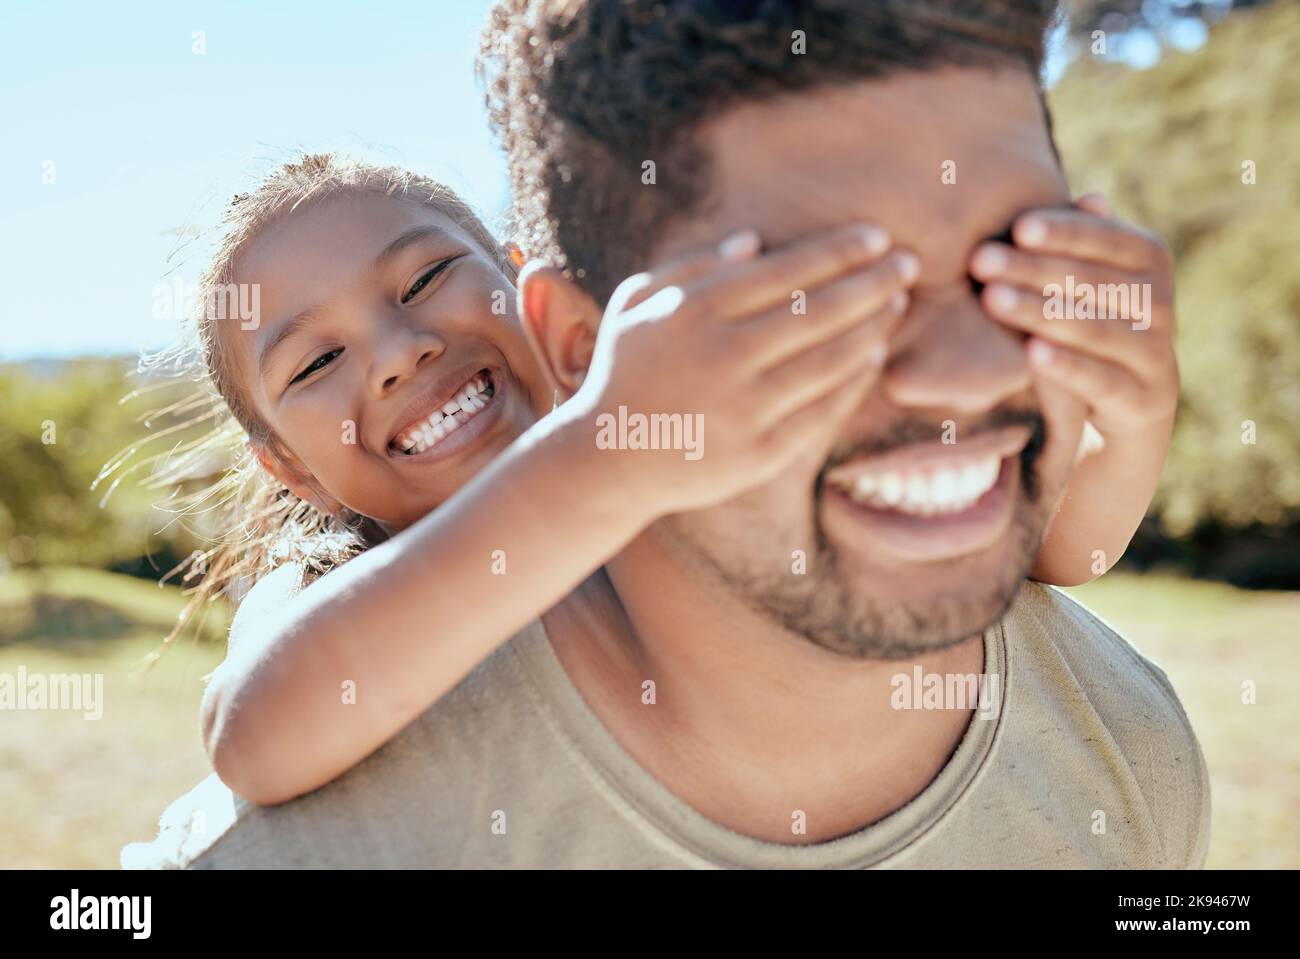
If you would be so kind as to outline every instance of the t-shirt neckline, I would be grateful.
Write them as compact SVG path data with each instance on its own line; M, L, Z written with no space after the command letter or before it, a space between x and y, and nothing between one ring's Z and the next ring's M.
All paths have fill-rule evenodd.
M587 704L560 662L541 619L534 620L511 647L524 665L525 672L543 709L549 712L558 732L627 804L658 839L670 841L697 864L734 868L861 868L883 864L940 824L950 813L983 768L1004 723L1011 696L1004 624L1011 611L983 632L985 673L998 675L996 717L985 719L976 711L952 756L934 780L908 803L873 824L832 840L805 845L775 843L742 835L706 817L670 791L625 750Z

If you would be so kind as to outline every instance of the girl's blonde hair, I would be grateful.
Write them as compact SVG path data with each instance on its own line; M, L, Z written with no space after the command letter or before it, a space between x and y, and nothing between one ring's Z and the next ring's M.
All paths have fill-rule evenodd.
M163 581L180 574L189 599L175 626L149 661L153 662L205 606L223 596L237 602L252 584L280 565L295 563L311 574L322 574L384 538L383 532L365 516L325 514L291 492L259 464L251 449L258 445L273 455L282 455L280 440L256 413L236 377L227 339L221 335L221 313L212 308L232 285L235 258L269 223L305 202L345 191L366 191L414 199L429 204L467 231L513 280L518 263L517 254L507 253L468 205L444 184L396 167L376 165L330 153L305 155L278 168L251 192L235 195L223 214L219 247L199 281L196 309L187 317L177 345L141 359L139 372L145 376L188 377L199 384L189 397L152 411L145 420L171 423L148 438L149 443L206 424L201 436L179 442L171 449L130 462L145 443L127 448L105 466L95 484L117 473L109 493L129 474L147 468L149 487L171 491L168 510L182 520L205 514L208 544L163 576Z

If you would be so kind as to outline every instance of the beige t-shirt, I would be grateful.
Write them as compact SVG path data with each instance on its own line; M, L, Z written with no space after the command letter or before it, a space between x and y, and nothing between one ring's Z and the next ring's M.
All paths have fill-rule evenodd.
M1199 745L1166 675L1097 618L1056 589L1028 583L1003 619L984 633L986 673L998 674L990 707L975 714L960 744L937 778L908 804L867 828L831 841L807 845L778 844L742 836L700 815L631 759L590 710L556 658L541 623L536 621L480 665L465 681L357 767L323 788L280 807L256 807L235 796L213 775L166 809L157 841L124 848L123 866L164 868L537 867L735 867L894 868L1033 867L1200 868L1206 859L1210 818L1209 781Z

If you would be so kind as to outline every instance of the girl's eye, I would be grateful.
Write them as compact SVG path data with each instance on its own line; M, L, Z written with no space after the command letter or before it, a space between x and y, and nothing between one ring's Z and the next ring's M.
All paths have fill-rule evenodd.
M453 258L448 258L435 265L418 278L412 286L401 299L401 303L406 303L418 294L442 272L451 264Z
M323 368L329 364L333 359L343 352L342 348L338 348L321 355L290 381L291 385L300 381L318 370Z

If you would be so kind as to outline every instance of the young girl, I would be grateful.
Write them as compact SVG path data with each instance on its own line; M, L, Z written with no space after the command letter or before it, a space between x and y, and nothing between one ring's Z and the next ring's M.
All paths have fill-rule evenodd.
M830 445L885 363L885 341L904 312L919 263L877 228L852 224L762 255L752 232L629 280L614 294L595 341L570 344L590 359L589 374L577 394L557 409L515 313L513 263L464 203L440 185L404 172L314 156L286 166L230 207L228 233L203 282L207 292L258 285L256 323L200 315L197 330L207 374L235 422L223 435L246 434L248 457L229 477L235 523L207 572L195 602L254 582L232 624L228 657L213 675L202 704L203 737L214 767L228 786L254 803L278 803L317 788L359 762L456 685L495 648L553 605L659 516L716 504L772 478L797 457ZM702 415L709 428L706 455L600 448L596 413L620 409ZM789 310L791 289L836 291L852 289L851 308L813 323ZM1112 534L1138 518L1110 515L1100 533Z

